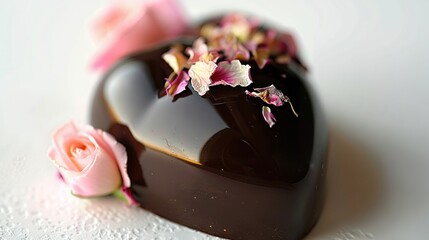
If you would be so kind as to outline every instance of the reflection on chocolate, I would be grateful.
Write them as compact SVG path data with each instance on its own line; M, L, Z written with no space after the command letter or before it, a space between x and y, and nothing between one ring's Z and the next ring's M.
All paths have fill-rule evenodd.
M126 142L127 150L135 152L134 143L138 141L145 146L145 151L140 151L140 158L130 158L129 172L140 172L145 181L132 181L132 189L142 207L177 223L214 235L232 239L298 239L303 237L315 223L320 213L323 199L326 164L327 130L320 108L305 78L302 69L293 63L286 65L269 64L261 70L250 61L253 84L247 88L222 86L211 87L209 92L201 98L192 88L175 99L158 95L171 71L160 55L169 49L169 45L130 57L117 65L100 83L93 102L92 115L92 125L109 131L118 138L117 129L127 127L132 134L119 134L121 142ZM295 117L287 105L271 108L278 121L271 129L261 116L262 101L246 95L244 89L250 90L254 87L265 87L273 84L292 100L299 117ZM192 42L182 40L188 45Z

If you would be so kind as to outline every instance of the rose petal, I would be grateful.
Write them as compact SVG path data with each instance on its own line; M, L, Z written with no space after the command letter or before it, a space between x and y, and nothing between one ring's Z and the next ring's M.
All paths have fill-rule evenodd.
M100 148L101 148L113 159L115 159L115 155L114 151L105 140L102 135L109 134L99 129L96 129L90 125L85 125L76 123L74 124L78 127L79 131L83 132L93 137Z
M270 85L270 86L262 88L253 88L258 92L250 92L246 90L245 93L250 96L254 97L258 97L267 103L276 106L281 106L286 102L288 102L290 106L292 111L297 118L299 116L298 115L294 109L292 104L289 98L286 96L279 90L273 85Z
M292 35L288 33L279 33L278 37L281 43L283 48L283 52L285 52L292 58L298 57L297 56L297 46L295 41Z
M217 67L216 63L212 61L208 62L209 63L199 61L192 65L188 73L191 79L191 83L194 90L198 92L198 94L202 96L203 95L209 90L209 84L212 82L210 78Z
M188 48L186 49L186 53L190 56L187 63L192 64L201 61L208 63L210 61L216 62L219 57L219 54L215 51L209 51L207 46L203 38L199 38L194 41L193 46L192 48Z
M79 168L69 159L68 155L63 147L65 139L70 138L75 136L78 129L75 122L70 122L60 128L54 133L53 137L52 146L49 150L48 155L51 159L55 161L57 165L70 170L71 171L79 171Z
M246 47L253 46L257 47L256 46L263 43L265 41L266 37L265 33L261 31L257 31L253 33L252 34L248 42L246 43ZM250 47L249 50L252 50Z
M166 79L167 81L166 93L171 96L174 96L180 93L186 89L186 85L187 86L190 79L189 75L184 71L180 71L176 78L172 80Z
M252 51L252 53L259 68L260 69L264 68L264 67L269 60L270 54L270 48L266 46L260 46L255 49L257 50Z
M206 44L205 43L203 38L197 38L193 43L193 44L192 48L188 48L186 49L186 53L190 56L188 62L191 64L200 61L200 57L204 54L207 54L208 52L208 48Z
M264 119L268 124L270 128L274 125L276 121L277 121L272 113L270 108L267 106L263 106L262 109L262 114Z
M282 64L288 64L291 60L290 56L285 54L284 54L277 56L275 60L277 62L275 63Z
M243 46L233 35L227 35L217 39L218 43L214 45L219 45L220 49L218 50L222 50L227 59L231 61L232 60L236 59L241 60L246 60L246 61L250 58L250 54L248 49Z
M212 83L209 85L228 85L233 87L238 86L248 86L253 82L250 78L250 65L242 65L239 60L234 60L230 62L224 61L219 63L218 66L212 76L211 75Z
M246 94L253 97L258 97L262 99L265 102L272 105L277 106L282 106L285 102L289 101L289 98L284 95L280 90L276 89L274 85L270 85L270 86L262 88L253 88L258 92L250 92L246 90Z
M94 151L92 157L94 160L91 165L88 165L83 171L76 175L76 173L70 174L70 172L64 169L60 168L59 170L66 180L69 185L71 189L73 194L84 197L103 196L112 193L113 191L121 186L122 180L120 172L118 170L117 163L104 151L100 147Z
M221 24L223 30L228 33L232 34L241 41L244 42L249 36L251 29L251 24L247 18L244 15L240 14L229 14L222 19Z
M81 171L87 167L93 160L91 157L92 152L94 152L97 147L97 142L92 136L82 132L78 132L73 135L65 137L62 142L61 149L67 156L67 161L72 164L76 167L75 171Z
M127 164L128 158L125 147L121 144L115 140L113 136L106 132L102 132L102 137L107 144L108 144L114 155L114 159L116 160L117 166L119 169L122 179L122 186L126 187L130 187L131 186L131 182L127 171Z
M186 57L176 48L171 48L170 50L162 55L162 57L164 60L164 61L168 63L175 73L179 73L182 69L188 66Z

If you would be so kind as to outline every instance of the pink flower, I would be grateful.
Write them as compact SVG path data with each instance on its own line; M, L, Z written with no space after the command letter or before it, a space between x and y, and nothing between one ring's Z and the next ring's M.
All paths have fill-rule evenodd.
M124 56L150 47L157 43L174 37L181 33L187 25L184 16L177 5L175 0L115 0L112 5L100 12L94 23L93 32L96 37L102 45L101 50L95 58L92 64L92 69L98 69L105 70L116 61Z
M94 128L88 125L81 125L70 121L54 133L52 145L48 151L48 155L58 169L65 182L69 185L73 194L84 197L102 196L113 193L118 190L129 188L131 184L126 168L127 162L127 156L125 148L113 138L110 134Z

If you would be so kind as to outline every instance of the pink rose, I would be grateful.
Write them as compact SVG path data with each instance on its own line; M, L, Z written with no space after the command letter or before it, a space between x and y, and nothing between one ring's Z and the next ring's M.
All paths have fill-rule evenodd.
M126 165L127 163L127 156L125 148L119 143L109 134L100 130L95 129L91 126L87 125L82 125L72 122L65 125L56 131L53 137L53 142L48 152L48 155L58 169L65 182L69 185L73 194L84 197L102 196L113 193L118 190L125 190L130 187L130 179L127 173Z
M187 25L183 15L175 0L115 0L112 5L102 10L97 16L93 28L94 34L102 45L101 51L97 55L92 64L92 69L98 69L105 70L112 64L119 59L131 53L137 52L152 46L157 43L174 37L181 33Z

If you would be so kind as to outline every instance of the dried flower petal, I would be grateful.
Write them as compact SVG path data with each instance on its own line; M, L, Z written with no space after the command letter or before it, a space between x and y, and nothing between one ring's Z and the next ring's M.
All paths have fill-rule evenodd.
M200 34L201 36L209 40L210 40L220 35L221 35L221 28L219 28L216 24L212 23L207 23L209 24L205 24L201 27Z
M190 56L187 63L192 64L196 62L201 61L208 63L209 61L213 61L216 62L219 57L219 54L215 51L209 51L207 46L204 41L203 38L198 38L198 39L194 41L193 46L192 48L188 48L187 47L186 52Z
M208 48L206 44L205 43L203 38L197 38L193 43L193 44L192 48L188 48L187 47L186 52L190 57L188 61L191 64L199 61L201 55L209 53L208 52Z
M186 85L187 86L190 79L189 75L184 71L183 70L179 72L175 79L169 80L171 79L166 79L166 93L171 96L174 96L180 93L186 89Z
M198 61L200 62L197 62L191 66L188 73L191 78L191 83L194 90L198 92L198 94L202 96L203 95L209 90L209 84L212 82L210 78L215 71L217 67L216 63L212 61L207 62Z
M272 105L277 106L281 106L286 102L288 102L294 114L294 115L298 117L298 115L295 111L291 102L289 98L286 96L279 90L273 85L270 85L270 86L262 88L253 88L258 92L250 92L246 90L245 93L250 96L254 97L258 97L265 102Z
M162 57L169 65L172 68L175 73L179 73L182 69L188 66L187 60L185 56L176 48L171 48L170 50L162 55Z
M270 128L274 125L277 120L276 119L272 113L270 108L267 106L263 106L262 109L262 114L264 118L264 119L268 124Z
M273 85L270 85L270 86L262 88L255 88L254 90L258 91L256 92L250 92L246 90L246 94L250 96L257 97L261 98L263 101L269 104L276 106L282 106L284 102L286 102L290 99L287 97L279 90Z
M292 35L288 33L279 33L278 36L279 39L282 44L284 44L284 52L285 52L292 58L296 58L297 56L297 46L295 41Z
M290 59L289 55L283 54L284 55L279 55L276 59L275 61L279 64L287 64L291 61L291 57Z
M251 24L248 19L244 15L238 14L232 14L225 16L222 20L221 24L222 26L222 30L228 33L232 34L241 41L243 42L247 40L250 34L251 30Z
M226 56L227 60L232 60L236 59L241 60L245 60L245 61L249 60L250 56L249 50L240 43L238 41L236 38L226 37L218 41L220 42L221 50L223 50L225 56Z
M257 64L260 69L264 68L264 67L269 60L270 54L270 48L266 46L259 46L255 51L251 51L254 56L255 60Z
M248 42L249 43L253 43L255 46L264 42L265 40L265 34L261 31L257 31L253 33L250 38Z
M250 65L242 65L239 60L234 60L230 62L224 61L220 62L216 70L211 77L212 81L211 85L228 85L234 87L239 85L244 87L249 85L253 82L250 78Z

